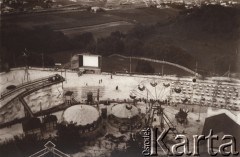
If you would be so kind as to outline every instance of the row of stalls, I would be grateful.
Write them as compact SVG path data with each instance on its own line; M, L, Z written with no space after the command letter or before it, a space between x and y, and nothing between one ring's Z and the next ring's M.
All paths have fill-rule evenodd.
M44 132L46 132L52 131L56 128L57 124L57 116L53 115L47 115L43 117L41 121L41 119L36 117L30 118L25 119L22 123L23 133L24 131L25 135L43 135Z
M72 125L76 126L81 137L93 137L98 134L104 129L105 125L103 122L104 121L108 122L112 126L116 128L121 132L132 131L132 130L141 128L142 124L142 118L144 117L140 109L133 105L125 103L120 104L113 104L107 111L107 108L103 108L99 109L93 106L89 105L75 105L71 106L65 110L62 114L61 119L58 120L55 115L50 115L46 116L41 119L36 117L27 119L22 123L23 129L25 135L30 135L34 134L41 135L45 132L58 129L56 127L58 123L65 127Z

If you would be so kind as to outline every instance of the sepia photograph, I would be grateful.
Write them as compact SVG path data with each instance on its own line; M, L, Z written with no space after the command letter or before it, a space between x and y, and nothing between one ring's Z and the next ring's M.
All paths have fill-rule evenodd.
M147 156L164 157L180 156L185 157L226 157L240 157L240 0L0 0L0 157L143 157Z

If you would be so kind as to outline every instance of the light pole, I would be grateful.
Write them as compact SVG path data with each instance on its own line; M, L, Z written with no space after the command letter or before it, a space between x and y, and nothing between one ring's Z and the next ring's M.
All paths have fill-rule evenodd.
M202 100L204 104L205 100L205 98L204 100L202 96L201 98L199 108L199 110L198 119L195 121L200 122L200 118L201 106L201 102Z
M132 60L131 58L132 58L130 55L130 69L129 70L131 75L131 71L132 67L131 69L132 64L131 66L132 62L131 64Z
M199 110L198 119L195 121L200 122L200 115L201 105L199 105Z
M42 52L41 56L42 54L42 67L44 71L44 54Z

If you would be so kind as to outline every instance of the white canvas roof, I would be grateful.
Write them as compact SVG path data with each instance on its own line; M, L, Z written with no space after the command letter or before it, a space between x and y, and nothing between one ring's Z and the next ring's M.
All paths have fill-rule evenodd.
M63 116L63 121L70 123L72 122L77 124L78 125L83 125L91 124L99 118L99 114L98 110L94 107L89 105L77 105L70 107L64 111Z
M138 108L132 105L128 104L116 104L116 105L112 107L111 111L113 115L119 118L131 118L135 116L139 113Z

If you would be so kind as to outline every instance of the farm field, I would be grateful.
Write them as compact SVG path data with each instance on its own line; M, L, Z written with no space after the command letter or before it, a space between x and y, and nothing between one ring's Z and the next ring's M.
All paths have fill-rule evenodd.
M146 25L153 25L157 23L166 23L175 18L179 15L179 10L170 8L168 9L163 9L145 8L139 8L137 9L129 9L113 10L109 11L109 14L112 15L123 18L124 19L127 21L131 21L135 23L140 23Z
M154 24L158 22L164 23L173 18L178 14L176 10L170 9L163 10L157 9L152 10L148 8L135 9L129 8L131 9L112 10L108 10L104 12L94 13L89 11L81 10L77 10L57 12L26 14L22 15L10 16L2 16L2 23L9 26L9 28L16 26L16 25L27 29L33 29L37 27L47 26L56 31L61 31L68 36L72 37L72 36L80 34L84 32L91 32L98 37L100 36L102 37L108 35L112 32L117 30L125 32L132 28L132 25L141 23L145 25ZM116 25L112 25L113 22Z
M72 11L70 12L66 12L60 13L58 12L54 13L54 12L46 14L40 14L42 13L37 14L33 14L21 15L14 17L9 17L11 18L5 17L3 19L3 23L8 24L15 24L25 28L31 29L32 28L42 26L47 26L55 30L66 28L70 28L78 26L86 26L93 25L110 22L119 20L109 17L105 16L102 14L96 14L91 12L85 11Z
M93 33L95 38L103 37L111 34L111 32L117 31L121 31L121 32L125 33L133 27L133 24L125 21L114 21L116 22L111 22L107 23L94 25L90 26L85 26L70 28L68 28L57 30L63 32L64 34L65 35L69 37L73 37L77 35L79 35L86 32L91 32Z

